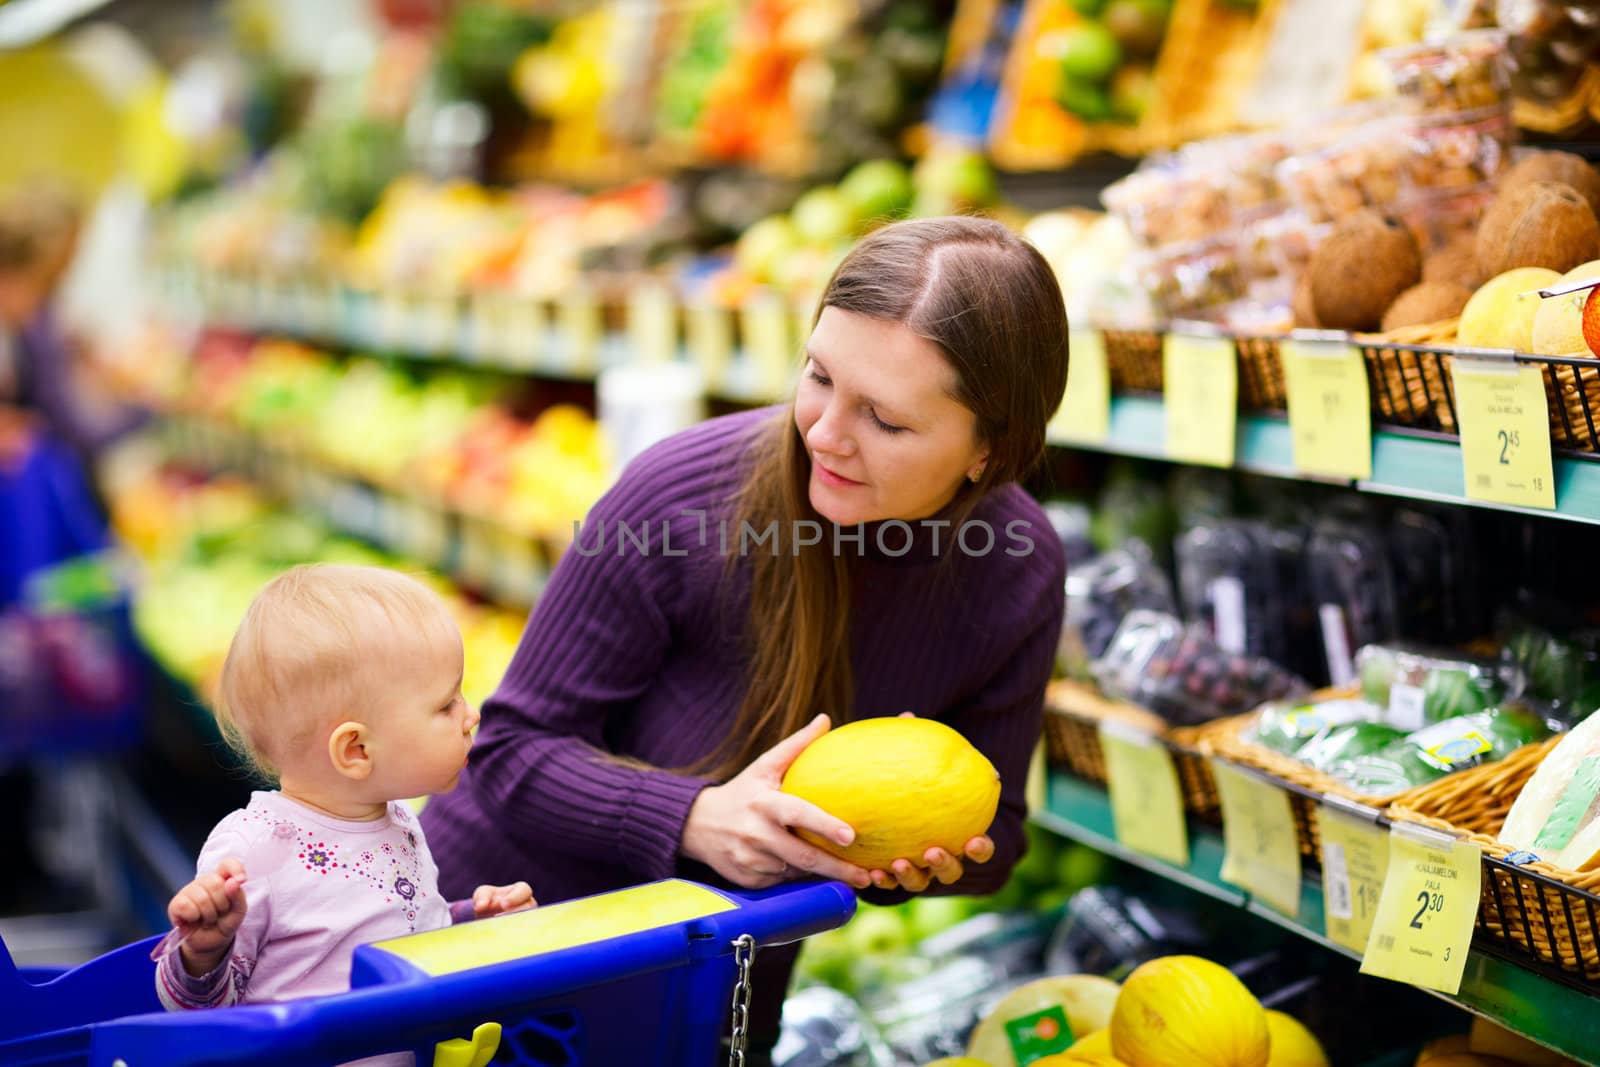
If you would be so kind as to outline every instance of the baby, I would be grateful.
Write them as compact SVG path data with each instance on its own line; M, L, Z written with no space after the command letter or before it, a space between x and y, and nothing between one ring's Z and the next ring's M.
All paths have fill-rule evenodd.
M254 792L247 808L230 813L215 827L201 851L197 878L174 896L167 911L175 928L157 952L156 991L169 1010L272 1001L345 991L355 946L533 906L529 884L478 887L470 901L446 902L437 889L437 873L419 824L403 800L453 789L467 759L478 716L462 697L463 642L441 599L416 580L378 567L310 565L294 568L268 584L251 604L224 660L217 717L224 736L280 788Z

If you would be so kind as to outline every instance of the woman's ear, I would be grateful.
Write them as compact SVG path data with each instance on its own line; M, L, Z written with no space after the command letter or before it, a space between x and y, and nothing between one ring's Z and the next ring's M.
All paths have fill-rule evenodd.
M371 733L364 724L353 721L345 721L336 726L330 734L328 742L328 751L333 767L339 774L354 780L364 780L373 772L373 760L368 748Z

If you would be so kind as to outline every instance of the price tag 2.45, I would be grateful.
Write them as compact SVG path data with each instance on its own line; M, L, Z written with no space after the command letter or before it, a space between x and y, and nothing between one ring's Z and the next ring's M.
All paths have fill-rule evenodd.
M1211 764L1220 799L1224 826L1225 855L1221 878L1241 887L1291 918L1298 916L1301 893L1300 861L1295 826L1287 792L1256 776L1219 760L1213 760Z
M1460 989L1480 898L1480 854L1476 845L1404 823L1395 823L1390 834L1390 864L1360 971L1455 995Z
M1556 506L1546 393L1541 371L1535 367L1457 358L1453 365L1453 379L1460 427L1466 496L1486 502L1551 509Z
M1372 450L1368 388L1363 360L1358 351L1347 342L1296 339L1283 342L1281 348L1288 393L1288 410L1296 468L1306 473L1356 479L1370 479L1372 472Z
M1167 456L1175 460L1219 467L1230 467L1234 461L1237 418L1237 367L1234 344L1229 338L1168 333L1164 338L1163 361Z
M1100 727L1100 738L1107 769L1107 782L1117 840L1129 847L1181 867L1188 865L1189 854L1182 800L1176 771L1167 749L1154 737L1118 722L1108 721Z

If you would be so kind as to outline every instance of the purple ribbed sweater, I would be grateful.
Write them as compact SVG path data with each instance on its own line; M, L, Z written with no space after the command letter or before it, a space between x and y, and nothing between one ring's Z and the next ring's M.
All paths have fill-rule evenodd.
M448 897L467 895L478 884L527 880L543 904L677 875L718 883L710 870L677 854L687 813L708 779L602 763L596 749L629 756L663 767L687 766L714 748L733 725L747 669L741 634L748 602L747 568L723 589L719 521L739 480L749 438L767 418L788 417L785 408L764 408L709 420L652 447L632 462L584 521L578 546L592 557L569 550L555 568L499 690L486 702L469 766L454 792L430 801L421 817ZM916 544L897 559L905 531L885 528L880 551L877 524L868 524L854 595L851 642L857 717L912 711L958 728L995 763L1004 781L999 813L991 830L997 856L942 892L982 894L998 889L1025 849L1023 791L1062 620L1065 564L1057 538L1039 506L1017 485L991 491L972 515L995 531L994 548L985 554L982 531L972 529L965 552L952 547L952 530L915 526ZM886 903L897 896L870 889L863 898ZM950 559L941 563L931 552L934 534ZM631 541L617 535L619 520L635 533ZM739 532L729 524L729 548L736 552ZM636 546L648 522L648 551Z

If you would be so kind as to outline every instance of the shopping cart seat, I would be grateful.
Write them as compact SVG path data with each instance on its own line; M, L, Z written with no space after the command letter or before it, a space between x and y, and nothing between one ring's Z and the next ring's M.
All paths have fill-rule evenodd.
M354 953L350 992L287 1002L185 1012L162 1012L154 992L153 938L119 949L42 984L26 983L0 944L0 1064L156 1067L331 1065L388 1052L415 1051L419 1067L491 1063L527 1067L594 1067L622 1063L649 1063L667 1067L700 1067L716 1060L746 948L789 943L843 924L856 908L855 891L840 882L801 883L754 893L724 891L673 879L360 947Z

